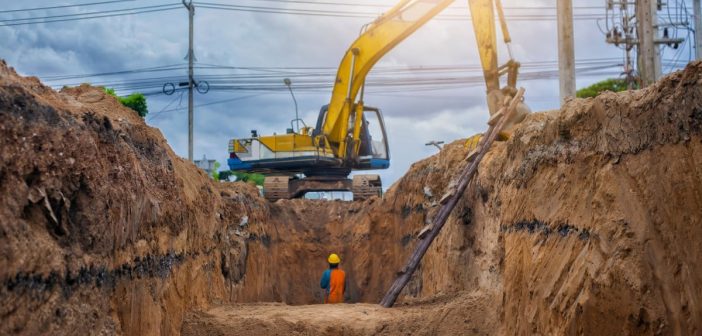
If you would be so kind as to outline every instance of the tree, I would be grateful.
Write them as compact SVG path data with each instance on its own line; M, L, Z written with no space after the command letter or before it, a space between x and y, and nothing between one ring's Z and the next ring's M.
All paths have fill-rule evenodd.
M217 161L216 160L214 164L214 168L211 173L211 174L214 180L219 181L220 179L220 173L218 170L220 166L220 163Z
M225 170L220 172L218 176L220 180L227 180L231 176L235 176L237 179L237 181L252 183L256 185L262 186L264 182L265 176L261 174L255 173L249 173L238 171Z
M576 97L583 98L594 97L605 91L619 92L627 89L627 82L623 79L606 79L606 80L595 83L587 87L581 89L576 91Z
M117 96L114 89L110 88L103 88L106 93L115 97L119 100L121 104L135 111L141 118L145 117L148 113L148 109L146 100L145 96L141 93L136 92L129 95L125 97L121 97Z

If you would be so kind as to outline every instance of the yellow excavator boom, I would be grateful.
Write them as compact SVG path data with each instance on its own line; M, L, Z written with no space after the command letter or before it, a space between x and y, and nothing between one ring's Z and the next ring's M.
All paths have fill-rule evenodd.
M454 2L454 0L403 0L365 28L361 35L353 42L346 52L337 71L331 99L321 132L334 146L338 157L345 158L349 152L347 148L349 121L353 116L354 124L353 138L355 147L352 153L357 153L360 119L363 109L363 88L366 77L374 65L390 50ZM488 95L493 92L488 100L491 114L496 111L496 106L506 93L512 96L516 90L516 76L519 64L512 60L511 49L509 56L510 60L502 67L498 66L495 20L496 7L504 40L509 47L511 40L504 17L500 0L468 0ZM497 93L501 90L499 79L502 73L508 73L507 92Z
M403 0L386 13L364 28L363 33L353 42L344 55L338 68L331 99L323 126L322 132L328 140L337 146L337 155L343 159L347 155L346 142L348 127L348 122L356 104L356 99L364 84L366 77L372 68L386 53L451 4L455 0ZM356 123L361 123L360 119L354 119ZM358 102L362 105L362 96Z
M378 175L355 175L353 181L346 178L352 170L384 169L389 167L389 148L380 109L364 106L363 97L366 77L377 62L398 44L452 4L455 0L402 0L388 11L372 22L364 26L359 37L352 43L345 53L338 68L329 104L322 108L315 129L311 132L296 131L291 128L285 135L259 136L254 130L250 139L231 139L229 166L232 170L258 171L270 173L266 180L270 182L269 187L264 186L264 194L273 189L270 199L297 197L307 191L340 190L353 190L354 196L364 197L382 191ZM519 63L513 60L510 45L510 40L500 0L468 0L487 92L487 101L491 116L504 104L506 97L514 96ZM508 49L509 59L504 65L498 65L495 10L500 23L503 37ZM382 133L379 139L376 134L371 134L369 117L376 119ZM528 110L525 106L518 109L515 119L508 122L508 127L520 121ZM500 77L507 74L507 85L501 88ZM305 178L300 179L296 174L304 174Z

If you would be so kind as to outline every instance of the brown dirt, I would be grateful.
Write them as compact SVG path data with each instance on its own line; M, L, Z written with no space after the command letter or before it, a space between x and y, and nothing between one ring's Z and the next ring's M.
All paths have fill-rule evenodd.
M401 297L398 308L387 310L366 303L378 302L415 245L417 233L437 210L436 204L466 154L458 141L433 157L418 162L382 197L361 202L281 201L271 204L261 199L253 187L239 183L214 183L202 172L172 152L158 130L146 126L142 119L96 88L85 86L54 92L34 78L21 78L2 62L0 78L0 334L123 334L128 335L281 334L531 334L672 335L699 334L702 322L702 248L702 63L694 63L645 90L572 100L562 110L532 114L521 124L510 141L496 144L481 165L479 174L454 212ZM347 301L360 304L332 306L310 305L322 301L318 281L328 252L340 253L349 278Z
M196 336L215 335L220 336L233 335L242 336L273 335L453 335L494 335L498 329L496 310L487 308L497 299L484 294L472 295L462 293L451 297L435 297L431 302L416 302L410 305L401 305L392 309L385 309L376 304L360 303L353 304L288 306L280 303L268 303L238 304L216 307L205 312L201 311L190 313L183 326L183 335Z
M255 214L260 203L256 189L244 185L222 186L213 184L204 174L172 152L158 130L146 126L142 120L99 89L85 86L55 92L44 86L35 78L21 78L2 62L0 68L0 262L0 334L50 335L71 334L126 334L131 335L178 334L184 311L227 297L229 280L235 281L236 268L225 277L221 260L227 260L229 250L240 251L244 240L231 233L236 228L243 213Z

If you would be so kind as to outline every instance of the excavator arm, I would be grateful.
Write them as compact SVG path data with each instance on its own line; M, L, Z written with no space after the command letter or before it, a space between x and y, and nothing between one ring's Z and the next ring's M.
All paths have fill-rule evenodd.
M516 93L516 82L520 64L513 59L511 47L511 37L505 19L501 0L468 0L474 30L486 87L487 99L490 115L496 113L506 97L513 97ZM504 64L499 66L497 56L496 29L494 22L496 8L504 42L507 48L509 60ZM519 112L515 114L518 119L523 117L529 110L525 105L521 104L519 108ZM501 76L507 74L507 85L501 88L500 81ZM514 120L509 124L515 124Z
M401 0L397 5L371 23L363 27L360 35L346 51L339 66L329 104L322 108L314 130L306 127L296 131L292 127L284 134L260 137L254 129L250 138L232 139L230 143L228 164L231 170L241 170L267 173L264 183L264 196L270 200L299 197L309 191L351 191L356 199L363 199L383 192L379 175L355 175L351 180L347 177L351 171L384 169L389 167L389 148L380 110L364 105L363 98L365 80L374 65L393 48L449 6L455 0ZM510 50L509 61L503 65L498 65L495 19L495 8L501 25L503 36L509 50L510 39L502 11L500 0L468 0L487 91L487 100L492 120L496 119L494 115L516 91L516 78L519 64L512 59ZM382 134L379 141L377 131L371 132L369 118L375 118ZM507 86L501 87L500 77L506 73L507 77ZM518 122L525 113L517 113L517 120L509 121L508 126Z
M330 103L323 124L322 132L328 141L336 148L338 157L345 158L347 153L346 145L348 129L348 122L353 112L355 123L360 124L363 118L358 118L362 112L362 90L367 75L375 64L388 52L398 44L451 4L454 0L402 0L389 11L367 26L362 33L347 50L338 69ZM359 131L354 126L354 139ZM361 97L357 103L356 99L360 91Z
M363 112L363 88L366 77L376 63L390 50L454 2L454 0L402 0L389 11L370 24L366 26L362 33L347 50L338 69L331 99L323 121L317 142L328 141L339 158L346 159L349 153L358 154L359 138ZM516 79L519 63L513 61L510 53L510 60L504 66L498 66L494 7L497 9L504 39L509 48L510 38L502 10L500 0L468 0L470 10L488 95L488 104L491 115L495 113L506 95L512 96L515 92ZM500 88L500 75L508 73L507 87ZM349 120L354 120L350 137ZM349 142L353 143L353 149L349 151Z

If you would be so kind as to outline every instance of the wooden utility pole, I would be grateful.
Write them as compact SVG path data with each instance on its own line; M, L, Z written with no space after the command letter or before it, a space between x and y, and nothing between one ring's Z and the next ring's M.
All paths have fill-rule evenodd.
M183 4L189 12L189 38L188 61L188 160L192 162L193 160L193 126L194 122L193 107L193 91L194 87L193 64L194 60L193 41L193 30L194 32L193 22L195 9L192 0L186 3L186 0L182 0Z
M558 41L559 86L561 105L567 97L572 97L576 95L575 74L574 39L573 34L573 23L572 0L557 0L557 19Z
M695 58L698 60L702 59L702 0L694 0L694 23L695 35L694 33L695 39Z
M637 28L638 42L638 54L639 74L641 78L642 86L647 86L655 82L661 75L661 68L659 51L656 43L657 33L657 27L656 17L657 5L656 0L638 0L636 4L636 15L638 24Z
M517 108L523 97L524 89L520 88L507 107L503 107L491 117L490 126L487 132L482 136L478 145L466 158L468 162L458 177L455 189L451 190L443 196L440 202L441 207L434 218L428 232L424 230L419 234L421 239L407 263L380 303L384 307L388 308L393 306L398 296L409 281L432 242L438 235L453 209L459 201L476 172L479 164L500 132Z

